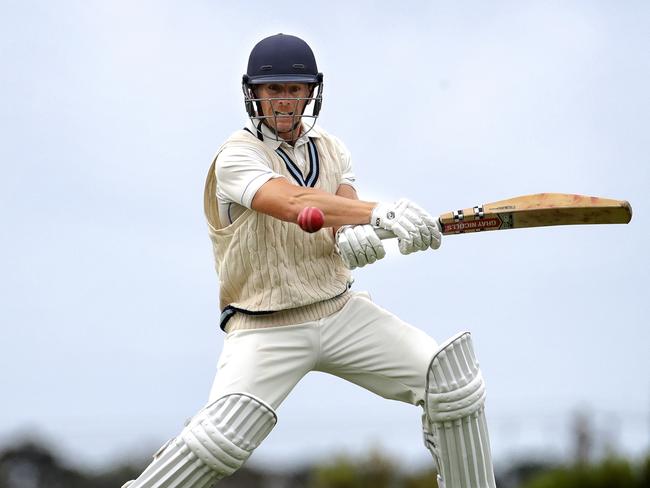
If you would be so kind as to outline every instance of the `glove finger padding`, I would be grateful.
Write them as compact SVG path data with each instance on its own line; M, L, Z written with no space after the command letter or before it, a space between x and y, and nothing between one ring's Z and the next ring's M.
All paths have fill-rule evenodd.
M421 232L423 243L426 245L418 250L424 250L429 247L433 249L439 249L441 242L441 235L439 222L420 206L413 202L407 200L409 210L416 214L422 223L423 227L418 226Z
M358 236L356 230L357 226L354 226L346 229L345 234L355 255L358 267L362 267L366 265L369 261L362 243L363 241L363 235Z
M396 224L392 230L398 238L398 246L401 253L406 255L414 252L418 250L426 249L428 246L423 240L420 227L414 222L417 219L404 219L398 224Z
M403 254L409 254L416 251L422 251L429 248L436 249L440 246L441 238L440 230L437 221L427 212L416 204L406 199L401 199L393 204L379 204L373 210L371 216L371 222L374 227L389 230L398 238L399 251Z
M358 265L356 255L346 235L346 231L350 227L342 227L337 231L336 238L336 244L338 252L342 259L345 266L350 270L355 269Z
M434 229L432 231L432 241L430 246L433 250L438 249L441 245L442 235L440 227L440 225L438 221L434 221L434 225L435 225Z
M424 250L429 247L431 240L431 233L430 231L418 213L409 208L405 214L408 215L409 221L412 224L414 228L412 232L413 236L412 240L413 244L414 250Z
M386 256L383 244L370 225L357 225L355 226L343 226L337 231L336 236L337 249L348 269L352 269L370 264Z
M371 225L365 224L367 225L359 225L354 227L357 238L368 263L373 263L385 257L386 253L382 242Z
M440 225L437 219L433 218L430 214L416 204L412 202L412 207L417 210L423 222L426 226L431 237L429 245L432 249L438 249L441 244L441 234Z
M361 227L363 227L366 231L369 244L371 245L374 252L377 260L384 258L386 254L382 241L379 238L372 227L369 225L365 225Z
M363 264L370 264L374 263L377 259L376 253L371 245L369 244L367 234L364 226L353 226L354 237L357 241L359 246L360 254L364 257L357 256L358 261L364 260L366 262Z
M396 223L390 230L394 233L398 241L398 245L399 249L402 254L410 254L413 250L412 234L403 226Z

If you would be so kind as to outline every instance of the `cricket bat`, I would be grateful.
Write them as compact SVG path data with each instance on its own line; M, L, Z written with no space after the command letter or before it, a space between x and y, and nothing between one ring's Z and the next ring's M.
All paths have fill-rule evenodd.
M625 224L630 222L632 215L632 208L627 201L580 195L557 193L541 193L521 196L442 214L439 218L440 229L443 235L522 228L567 225L596 224ZM396 237L389 231L378 229L376 234L383 239Z

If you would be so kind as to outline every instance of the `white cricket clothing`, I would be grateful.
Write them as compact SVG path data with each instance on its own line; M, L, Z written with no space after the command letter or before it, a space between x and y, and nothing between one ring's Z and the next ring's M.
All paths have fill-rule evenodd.
M443 473L466 488L471 475L458 477L448 474L469 465L463 460L471 459L471 467L484 466L488 458L473 454L475 449L489 448L483 412L483 389L476 400L473 390L465 395L467 389L438 391L449 386L444 381L430 382L436 371L427 376L429 366L448 365L445 359L448 355L456 366L467 358L467 368L461 368L469 385L482 387L474 357L456 351L455 346L436 357L439 347L433 338L373 303L366 292L349 292L350 274L336 250L331 228L308 234L295 225L252 210L250 205L258 189L270 179L280 177L334 194L340 184L354 184L349 152L339 140L316 127L296 141L295 147L268 137L257 137L256 127L234 133L220 149L208 173L204 193L204 206L219 277L222 324L230 323L207 405L170 444L166 445L131 488L206 488L239 468L275 425L275 411L301 378L311 371L325 372L350 381L382 397L425 407L423 428ZM440 434L439 430L458 420L467 424L448 428L469 438L477 427L485 430L478 445L454 444L452 439ZM459 399L458 415L451 419L438 417L438 406L455 405ZM470 421L465 418L466 401L471 402Z
M329 301L346 293L350 282L350 274L335 249L334 237L330 228L325 228L313 233L306 233L294 222L288 222L248 208L235 222L224 226L218 214L216 195L217 178L215 168L220 152L230 146L252 146L264 153L272 170L300 186L313 188L333 195L340 186L341 178L338 147L336 140L323 131L320 138L308 138L310 165L308 175L303 175L283 150L274 151L250 131L240 130L232 134L222 146L208 172L204 189L204 208L220 283L219 296L221 315L220 325L231 330L244 324L232 325L231 321L244 316L266 315L306 306L315 306L323 311L317 318L328 315L324 309L332 310Z
M273 178L283 177L283 175L273 171L265 153L254 146L238 146L224 147L217 157L217 185L216 194L218 202L219 218L224 225L234 222L247 208L251 208L253 197L262 185ZM264 136L264 144L274 151L280 147L289 156L298 167L303 175L307 174L309 166L308 144L309 138L320 138L322 133L317 126L299 138L293 146L285 142L273 140L275 136L267 126L262 124L260 130ZM335 141L339 152L338 161L340 165L341 177L340 183L354 186L355 178L352 168L351 156L348 150L341 141L333 136L328 136ZM257 128L249 121L247 127L253 134L257 135Z
M233 331L227 334L218 364L218 369L210 394L210 402L229 393L246 392L260 399L273 408L277 408L303 376L312 371L326 372L345 379L385 398L397 400L416 405L424 405L427 368L437 349L436 341L421 330L404 322L391 313L374 304L366 293L356 291L340 311L318 320L293 325Z

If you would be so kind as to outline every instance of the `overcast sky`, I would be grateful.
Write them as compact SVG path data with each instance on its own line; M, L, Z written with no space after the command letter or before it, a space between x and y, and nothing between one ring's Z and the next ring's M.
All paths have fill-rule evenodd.
M574 411L585 410L599 434L623 453L639 456L650 444L650 236L650 136L650 41L650 3L641 1L457 2L353 2L83 1L0 1L0 166L0 347L0 444L25 434L39 435L61 447L68 460L100 466L125 456L150 454L206 402L224 335L218 328L217 280L202 211L203 181L213 154L226 137L246 122L239 83L251 48L260 38L280 32L302 36L312 46L325 77L324 108L319 123L344 141L352 152L360 196L370 201L408 197L435 214L528 193L565 192L628 199L636 212L630 225L533 229L447 237L439 251L402 256L391 243L387 259L356 272L355 290L369 290L375 301L442 341L460 330L471 329L488 387L488 414L495 457L502 463L531 452L557 457L569 453L568 425ZM427 464L429 455L422 445L418 408L382 399L339 379L314 372L303 380L280 408L278 425L252 458L255 462L287 466L339 451L357 453L377 444L406 464Z

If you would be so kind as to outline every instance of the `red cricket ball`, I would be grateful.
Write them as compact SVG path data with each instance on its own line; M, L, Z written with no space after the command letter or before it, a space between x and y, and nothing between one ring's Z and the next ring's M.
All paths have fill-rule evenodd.
M316 232L321 229L324 223L324 214L319 208L315 207L305 207L299 214L297 220L298 225L305 231L311 233Z

